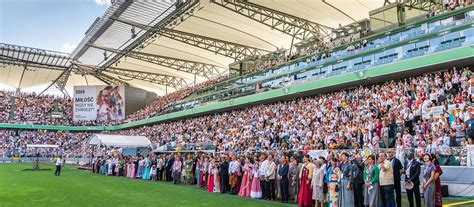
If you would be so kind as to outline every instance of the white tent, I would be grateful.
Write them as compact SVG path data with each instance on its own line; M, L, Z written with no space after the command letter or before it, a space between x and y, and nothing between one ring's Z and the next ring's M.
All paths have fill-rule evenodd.
M115 147L149 147L151 144L150 140L147 137L143 136L136 136L116 135L94 134L89 140L87 144L90 145L101 145Z

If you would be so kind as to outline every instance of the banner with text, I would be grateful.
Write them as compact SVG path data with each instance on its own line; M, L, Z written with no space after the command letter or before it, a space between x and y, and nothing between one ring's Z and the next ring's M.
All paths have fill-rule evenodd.
M122 120L125 115L124 90L125 91L123 84L119 86L74 86L73 107L73 121L111 120Z
M425 100L422 106L421 112L423 120L424 119L429 119L432 114L434 118L438 118L442 115L441 114L449 115L446 113L454 113L455 111L459 112L463 110L465 108L465 104L449 104L447 108L447 112L445 109L445 106L430 106L432 102L429 100Z

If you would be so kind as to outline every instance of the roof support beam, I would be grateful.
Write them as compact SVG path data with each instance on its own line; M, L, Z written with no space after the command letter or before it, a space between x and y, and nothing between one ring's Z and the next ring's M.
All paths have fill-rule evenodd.
M126 84L128 84L123 81L106 74L103 72L108 72L116 75L145 81L161 85L170 86L176 89L188 86L187 82L182 78L169 75L140 71L110 66L105 71L99 71L99 67L97 66L86 65L78 63L73 63L82 69L85 69L82 74L89 74L108 84L116 84L117 81L121 81L117 84Z
M409 11L410 10L412 9L419 10L427 12L431 11L431 10L434 6L439 5L441 9L442 8L443 8L441 1L432 1L426 0L422 1L418 0L406 0L404 1L399 1L400 3L404 3L405 7L407 7Z
M329 34L333 28L317 23L295 16L279 11L246 1L238 0L212 0L212 3L214 3L229 10L242 15L265 25L301 40L313 36L320 40L325 36Z
M217 54L232 58L236 60L242 59L247 57L251 57L259 55L263 55L271 51L266 50L227 41L209 37L181 31L163 28L159 29L156 29L153 27L128 20L122 19L114 19L120 22L134 26L142 29L155 32L159 35L172 39L176 41L184 43L206 50L210 51Z
M166 75L154 73L139 71L113 67L110 67L105 71L115 74L119 76L124 76L130 78L146 81L152 83L158 84L160 85L171 86L176 89L181 89L179 88L187 87L188 85L184 79L173 76Z
M248 46L227 41L213 38L205 36L180 31L168 29L163 29L158 33L163 36L174 40L180 42L213 52L216 54L218 54L238 60L243 59L249 57L259 56L267 53L271 51L269 51Z
M65 87L72 71L72 66L62 72L50 85L39 94L40 95L42 94L54 85L54 86L62 92L64 96L69 98L70 96L66 90L65 91Z
M109 85L122 85L120 84L128 85L128 83L124 84L125 82L121 80L105 74L101 72L93 74L93 76L105 83Z
M38 68L56 70L58 70L62 71L66 69L66 67L60 66L51 65L33 62L29 61L19 60L14 58L6 57L2 55L0 55L0 64L8 65L27 66Z
M106 74L98 70L98 67L96 66L85 65L77 62L73 62L73 66L76 66L79 70L82 75L91 75L105 83L109 85L122 85L120 84L126 85L130 85L126 82Z
M9 58L21 62L28 62L37 64L41 64L51 66L56 66L60 67L67 68L69 61L73 60L66 54L59 52L40 49L21 46L0 43L0 57L5 58ZM40 56L44 58L38 61ZM48 57L45 62L45 57ZM48 60L52 58L51 62ZM30 56L34 56L30 59ZM65 63L63 64L57 64L59 63ZM33 60L37 57L35 61Z
M205 77L208 79L212 78L210 77L221 76L220 67L214 65L198 62L181 59L170 57L152 54L134 51L131 51L123 55L126 57L130 57L136 59L154 64L160 65L166 67L171 68L178 71L189 73ZM120 54L124 53L123 51L111 48L104 47L95 45L88 45L91 47Z
M153 26L154 29L158 30L167 26L172 22L178 18L183 17L182 15L187 11L199 5L200 0L190 0L186 1L179 1L183 3L178 4L176 3L166 10L174 9L171 13L167 15L160 21ZM135 49L141 45L147 40L155 35L155 32L151 31L147 31L142 35L140 36L134 41L122 50L127 52ZM107 61L101 68L106 68L111 66L122 58L123 54L117 54ZM111 19L115 19L112 16Z

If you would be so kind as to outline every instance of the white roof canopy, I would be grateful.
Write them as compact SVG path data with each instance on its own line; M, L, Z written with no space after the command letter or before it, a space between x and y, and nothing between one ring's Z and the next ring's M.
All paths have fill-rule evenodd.
M88 145L101 145L113 147L146 147L150 146L151 142L150 141L147 137L143 136L136 136L116 135L95 134L88 140Z
M283 29L284 25L292 25L295 18L309 21L311 25L317 24L332 28L336 28L369 18L369 12L383 6L385 0L264 0L232 1L216 0L210 1L188 0L144 1L130 1L116 0L104 14L93 23L76 49L69 55L52 51L48 51L5 44L0 44L0 83L16 88L32 88L41 91L45 89L55 80L65 80L59 78L64 69L74 68L66 80L65 87L70 92L75 85L101 85L112 81L121 82L163 95L192 84L202 82L216 75L225 75L228 71L228 65L245 56L233 57L240 52L257 50L262 54L284 48L293 48L291 43L298 43L303 37L288 34L297 29ZM231 6L234 4L251 5L252 11ZM287 15L289 19L278 17ZM204 68L216 68L211 71ZM97 76L99 68L102 72ZM277 19L284 20L281 24Z

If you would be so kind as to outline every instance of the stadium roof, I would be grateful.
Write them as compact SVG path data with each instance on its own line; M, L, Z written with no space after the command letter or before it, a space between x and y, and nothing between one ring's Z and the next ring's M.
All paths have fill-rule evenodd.
M0 82L13 87L22 88L46 84L54 85L59 88L70 88L75 85L100 85L106 83L124 83L162 94L215 77L226 74L230 63L256 55L260 55L283 48L290 48L291 44L310 37L322 38L330 33L332 29L367 18L370 11L383 6L385 0L253 0L249 1L227 0L201 1L197 0L131 1L116 0L107 10L104 15L96 20L86 33L85 37L71 55L37 49L1 44L0 69L4 75L0 76Z

